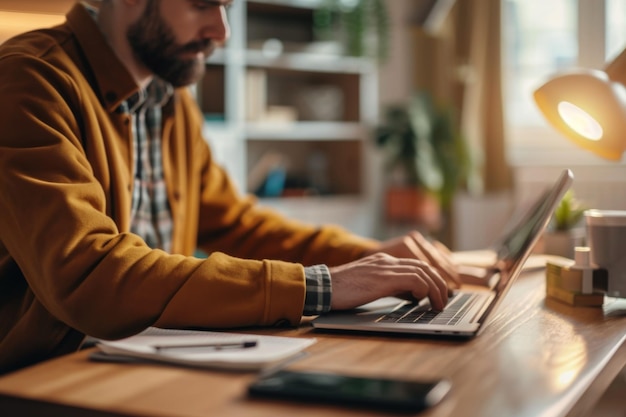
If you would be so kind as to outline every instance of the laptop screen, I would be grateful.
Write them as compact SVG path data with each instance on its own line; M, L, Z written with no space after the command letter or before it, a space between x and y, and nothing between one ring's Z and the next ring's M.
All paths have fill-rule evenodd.
M497 260L505 264L509 264L523 257L529 246L533 245L535 236L537 236L542 228L542 221L545 217L545 214L550 208L549 200L550 190L548 189L541 193L534 205L510 228L503 239L498 243Z
M546 228L556 207L565 193L569 188L573 180L572 170L566 169L561 174L553 186L542 192L529 209L510 226L504 236L498 242L496 269L501 273L497 284L494 288L500 297L519 273L535 245Z

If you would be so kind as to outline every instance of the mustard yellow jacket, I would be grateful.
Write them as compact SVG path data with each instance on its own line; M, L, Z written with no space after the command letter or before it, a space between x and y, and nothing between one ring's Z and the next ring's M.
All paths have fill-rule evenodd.
M137 86L82 5L77 5L68 13L66 24L22 35L0 46L0 373L77 349L85 334L113 340L134 334L149 326L219 328L300 322L305 294L303 265L322 263L333 265L354 260L375 243L331 227L318 228L288 221L273 212L260 210L252 199L239 196L223 170L212 159L210 150L201 134L202 116L187 89L179 89L164 111L163 132L163 164L174 223L172 254L150 249L140 238L129 232L132 179L131 129L129 116L115 112L121 102L137 91ZM206 260L191 256L198 247L211 254Z

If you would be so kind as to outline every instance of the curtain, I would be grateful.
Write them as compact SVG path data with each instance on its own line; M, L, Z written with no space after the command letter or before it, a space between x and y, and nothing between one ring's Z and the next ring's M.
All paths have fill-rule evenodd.
M415 53L415 88L430 91L437 101L451 105L457 110L459 127L470 146L475 166L474 175L468 179L468 190L473 193L488 193L506 191L512 187L512 171L506 160L506 150L501 61L501 0L457 0L446 17L435 30L416 25L414 32Z
M466 41L459 50L459 58L467 70L465 75L463 99L461 105L461 128L470 142L482 155L481 177L485 192L496 192L510 189L512 185L512 173L506 159L506 140L503 103L501 48L501 12L502 8L501 0L462 0L457 3L457 39Z

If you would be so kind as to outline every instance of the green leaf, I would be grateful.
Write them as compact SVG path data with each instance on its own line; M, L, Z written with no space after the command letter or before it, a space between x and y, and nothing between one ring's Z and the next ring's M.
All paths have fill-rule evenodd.
M554 226L555 230L564 231L569 230L575 227L581 220L584 215L584 211L588 209L576 199L573 191L569 190L565 194L556 208L553 216Z

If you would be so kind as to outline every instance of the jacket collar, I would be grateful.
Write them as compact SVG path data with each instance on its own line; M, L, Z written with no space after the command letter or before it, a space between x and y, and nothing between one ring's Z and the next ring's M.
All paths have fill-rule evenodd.
M112 112L120 106L127 99L138 92L139 88L130 73L111 47L93 18L82 4L76 3L66 16L69 28L73 32L92 71L96 83L93 87L98 94L104 106L108 111Z

